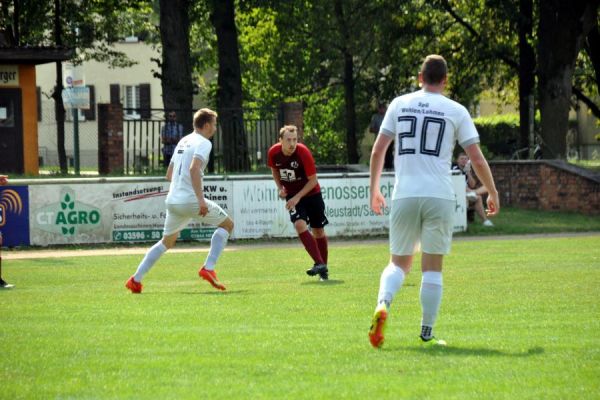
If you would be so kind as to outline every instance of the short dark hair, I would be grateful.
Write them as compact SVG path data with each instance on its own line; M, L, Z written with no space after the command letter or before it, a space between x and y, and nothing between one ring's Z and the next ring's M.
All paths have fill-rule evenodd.
M206 108L202 108L195 113L193 121L194 128L201 129L203 128L205 124L212 122L212 120L217 118L217 113L210 109Z
M445 60L442 56L433 54L427 56L422 64L421 69L422 78L425 83L434 85L442 82L447 75L447 64Z

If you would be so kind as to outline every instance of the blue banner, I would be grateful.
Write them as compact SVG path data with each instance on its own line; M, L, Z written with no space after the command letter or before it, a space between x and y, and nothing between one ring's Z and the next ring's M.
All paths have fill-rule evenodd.
M29 221L29 209L28 186L0 186L0 231L3 237L3 246L30 246Z

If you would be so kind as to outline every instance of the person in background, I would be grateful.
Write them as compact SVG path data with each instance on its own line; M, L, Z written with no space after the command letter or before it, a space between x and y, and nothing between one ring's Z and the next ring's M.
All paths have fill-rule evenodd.
M302 243L314 262L314 266L305 272L310 276L319 275L321 280L327 280L329 276L327 264L328 260L328 243L324 227L328 222L325 213L325 206L316 174L316 166L311 152L304 144L298 143L298 131L295 125L286 125L279 131L279 142L269 149L267 164L272 169L272 175L277 186L279 197L286 200L286 208L289 212L291 220ZM309 224L312 232L308 229Z
M169 111L166 122L161 129L161 141L163 145L162 149L163 157L163 164L165 168L168 168L175 148L180 139L183 137L183 126L177 122L177 115L175 111Z
M452 165L452 170L460 171L465 177L466 183L466 196L468 208L474 210L478 215L481 218L483 226L490 227L494 226L493 222L489 219L488 219L483 206L483 198L488 192L486 187L481 182L473 171L468 157L466 153L460 152L457 158L456 163Z

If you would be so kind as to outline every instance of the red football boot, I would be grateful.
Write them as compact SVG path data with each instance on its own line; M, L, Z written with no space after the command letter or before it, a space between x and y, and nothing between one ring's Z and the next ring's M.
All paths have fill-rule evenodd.
M133 276L131 276L126 283L125 286L127 288L133 293L134 293L138 294L142 292L143 287L141 283L135 281Z
M207 281L214 287L219 290L225 291L226 287L218 280L216 273L214 270L208 270L204 267L202 267L199 271L199 276L203 279Z

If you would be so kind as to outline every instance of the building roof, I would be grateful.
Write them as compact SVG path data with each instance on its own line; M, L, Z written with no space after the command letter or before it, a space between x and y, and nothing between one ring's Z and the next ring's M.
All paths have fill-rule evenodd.
M74 49L61 47L40 47L36 46L18 47L4 47L0 46L0 63L5 64L31 64L35 65L68 60L74 56Z

